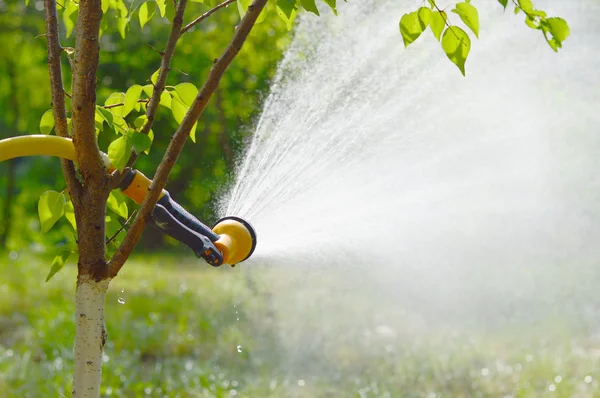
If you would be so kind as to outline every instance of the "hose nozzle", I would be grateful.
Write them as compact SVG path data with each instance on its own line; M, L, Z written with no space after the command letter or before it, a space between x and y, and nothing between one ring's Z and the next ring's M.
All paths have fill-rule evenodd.
M245 220L241 218L233 216L229 216L219 219L212 230L220 237L214 244L223 256L223 263L234 266L238 263L243 261L250 257L254 251L256 246L256 234L252 225Z

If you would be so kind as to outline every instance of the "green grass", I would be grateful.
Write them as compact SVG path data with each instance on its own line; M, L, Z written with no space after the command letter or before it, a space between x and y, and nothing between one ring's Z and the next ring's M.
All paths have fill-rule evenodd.
M122 274L111 285L106 304L106 319L109 336L103 373L102 396L129 397L433 397L540 397L600 397L600 353L597 339L582 332L574 332L565 321L553 318L537 325L505 327L494 332L419 324L413 314L400 313L396 319L383 322L358 292L352 305L336 299L336 287L327 285L334 279L331 275L319 274L312 279L314 289L305 288L310 279L302 279L303 287L298 283L300 271L269 269L250 274L241 268L214 269L196 260L160 256L136 258L126 265ZM13 261L0 252L0 391L3 397L42 397L69 396L72 370L74 291L75 269L71 263L48 283L43 283L51 261L25 256Z

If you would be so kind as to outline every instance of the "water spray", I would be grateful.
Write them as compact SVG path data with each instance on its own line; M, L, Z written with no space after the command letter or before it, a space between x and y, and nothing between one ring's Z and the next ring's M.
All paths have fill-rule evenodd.
M229 216L222 218L211 228L205 225L171 198L167 191L163 190L151 214L151 220L158 229L189 247L198 258L203 258L206 262L215 267L225 264L235 265L249 258L254 251L257 242L256 233L252 225L247 221L237 216ZM45 135L27 135L0 140L0 162L17 157L41 155L54 156L75 161L75 150L72 140L68 138ZM147 193L152 181L140 172L132 169L127 172L120 186L122 192L140 206ZM109 171L114 170L106 154L102 154L106 166Z

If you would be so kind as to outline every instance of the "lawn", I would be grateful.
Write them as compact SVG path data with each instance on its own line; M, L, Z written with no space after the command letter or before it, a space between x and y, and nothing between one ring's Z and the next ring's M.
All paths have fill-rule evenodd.
M564 319L552 317L526 325L515 324L489 329L438 322L434 324L389 302L373 308L372 301L353 291L353 303L335 298L347 296L331 272L319 272L310 277L300 277L300 271L265 268L256 273L240 267L214 269L192 258L169 255L135 257L112 284L106 302L106 316L109 340L105 351L102 396L131 397L457 397L600 397L600 342L593 332L574 327ZM69 397L72 370L74 265L70 264L49 282L44 283L50 260L23 254L12 260L7 253L0 253L0 388L3 397Z

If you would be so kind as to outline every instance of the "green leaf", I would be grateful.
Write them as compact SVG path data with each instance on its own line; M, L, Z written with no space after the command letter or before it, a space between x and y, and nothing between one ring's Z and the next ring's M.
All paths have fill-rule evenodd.
M53 113L52 109L48 109L43 115L40 121L40 131L41 133L46 135L50 134L54 126L54 120Z
M63 194L52 190L42 193L38 202L38 213L41 225L41 229L43 233L48 232L60 217L64 216L65 198Z
M142 87L143 92L147 95L148 98L152 98L151 97L153 93L154 88L152 84L147 84Z
M142 29L145 25L152 17L154 14L157 7L155 2L153 2L147 1L142 4L139 9L138 14L140 25Z
M467 2L465 2L456 4L456 8L451 11L458 14L461 19L466 26L472 30L476 37L478 37L479 26L479 22L478 11L474 6Z
M114 130L113 120L114 118L112 113L108 110L100 106L96 106L95 116L97 121L101 121L102 123L106 123L108 127Z
M65 8L63 12L63 20L66 30L66 37L70 37L71 34L76 24L78 13L79 6L75 1L69 0L71 1L65 0L66 2Z
M120 92L116 92L110 94L110 95L105 102L105 106L124 104L125 100L125 93ZM123 106L110 107L109 112L116 116L123 117Z
M192 104L196 97L198 93L198 89L191 83L180 83L174 88L179 98L188 109Z
M186 106L179 97L174 95L172 98L171 105L171 110L173 115L175 119L178 124L182 124L181 123L189 107Z
M518 2L521 9L526 13L528 13L534 11L534 9L533 4L531 0L519 0Z
M432 13L430 9L425 7L421 7L417 10L419 19L421 25L424 26L424 30L430 24Z
M333 13L337 16L338 15L336 7L336 0L322 0L332 9Z
M171 95L165 90L164 90L161 95L159 104L171 109Z
M152 140L148 135L141 133L137 132L133 132L130 137L133 146L135 150L138 154L145 152L149 150L152 144Z
M498 2L502 5L505 10L508 4L508 0L498 0Z
M532 18L528 16L525 19L525 24L529 27L537 30L539 27L539 21L536 17Z
M562 47L562 45L559 45L559 44L556 39L547 39L547 41L550 47L556 52L558 52L558 49Z
M117 27L120 35L122 39L125 39L129 24L129 19L123 16L118 18L117 23Z
M307 11L311 12L317 15L318 16L320 15L318 9L316 5L315 0L301 0L302 7Z
M549 31L556 40L561 43L568 38L570 34L570 30L568 24L564 19L557 17L546 18L545 21L549 28Z
M140 128L146 123L148 119L146 115L145 114L138 116L133 123L134 127L139 128Z
M150 129L148 133L148 137L150 138L151 143L153 142L154 138L154 134L152 129ZM148 156L149 152L149 148L148 150L143 153L146 153Z
M442 37L441 45L447 56L460 70L463 75L465 75L465 63L470 50L470 39L467 33L459 27L454 26L445 30L445 31Z
M107 202L107 207L117 215L127 220L128 214L128 208L124 196L117 191L112 191L109 195Z
M402 15L399 25L405 47L414 42L422 33L427 26L420 20L418 11L417 11Z
M190 131L190 136L189 136L193 143L196 143L196 133L198 124L197 120L196 123L195 123Z
M55 257L53 261L49 272L46 278L45 282L47 282L58 272L63 268L70 255L75 251L68 249L64 250L61 250Z
M110 143L108 150L108 156L111 163L116 169L122 170L126 165L131 151L132 145L130 140L128 136L123 135Z
M164 17L166 12L166 4L165 0L155 0L156 3L160 13L161 18L162 17Z
M446 12L442 11L441 12L433 11L431 15L430 26L431 31L438 41L440 41L441 35L444 30L447 16Z
M155 85L156 85L160 70L160 68L159 68L152 74L150 79L152 84Z
M135 107L141 95L142 91L142 86L136 84L130 87L127 91L125 95L124 104L122 112L123 117L127 116Z
M279 16L285 23L288 30L291 30L293 25L293 21L295 20L297 13L295 6L289 15L288 16L286 12L281 9L279 5L277 7L277 13Z
M292 14L296 9L296 0L278 0L277 2L277 6L279 10L281 10L288 19L290 18Z
M71 200L68 200L65 204L64 210L64 214L66 219L70 223L74 230L75 231L77 231L76 218L75 220L74 208Z
M110 0L101 0L101 6L103 15L104 14L106 14L110 6Z
M113 114L113 124L115 132L122 134L125 134L129 127L125 119L120 116L116 115Z

